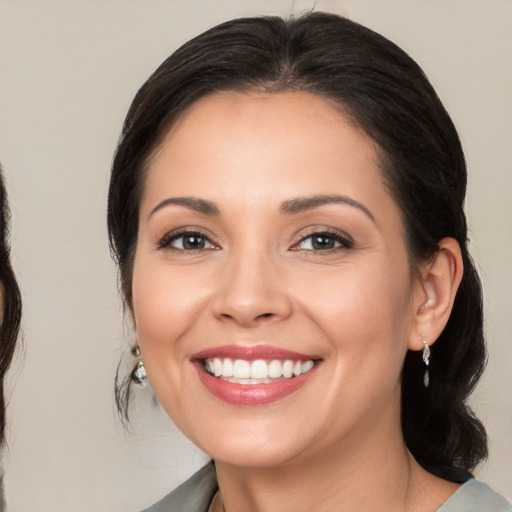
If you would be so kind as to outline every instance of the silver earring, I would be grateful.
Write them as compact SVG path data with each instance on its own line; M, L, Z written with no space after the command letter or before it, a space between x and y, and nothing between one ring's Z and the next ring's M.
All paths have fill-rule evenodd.
M140 360L133 370L131 375L131 379L135 382L141 386L144 386L147 380L147 376L145 367L142 360Z
M131 380L135 382L140 386L144 386L147 380L147 374L144 365L143 361L140 359L135 367L132 371L131 376ZM133 357L140 358L140 350L138 346L134 345L131 350Z
M423 381L425 388L429 388L429 375L428 370L430 353L430 349L426 338L423 338L423 353L422 355L423 361L425 365L425 372L424 376Z

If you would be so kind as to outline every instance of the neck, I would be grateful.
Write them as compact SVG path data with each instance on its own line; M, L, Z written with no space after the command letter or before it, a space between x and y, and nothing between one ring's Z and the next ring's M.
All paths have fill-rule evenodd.
M358 510L400 511L411 498L411 489L420 468L408 452L403 441L400 426L395 424L390 432L381 433L371 428L364 439L359 439L361 432L356 432L337 447L326 449L324 453L317 451L309 457L303 456L278 466L259 468L234 466L216 460L217 474L226 512L239 511L268 512L278 510L282 512L297 512L314 510L319 512L336 510L340 512Z

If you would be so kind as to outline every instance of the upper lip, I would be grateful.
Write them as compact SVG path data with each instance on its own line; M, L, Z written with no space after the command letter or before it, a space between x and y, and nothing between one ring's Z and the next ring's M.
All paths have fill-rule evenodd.
M268 360L278 359L283 360L303 360L303 361L320 359L319 356L303 354L269 345L243 345L233 344L214 347L199 352L192 355L190 359L196 359L227 358L249 360L267 359Z

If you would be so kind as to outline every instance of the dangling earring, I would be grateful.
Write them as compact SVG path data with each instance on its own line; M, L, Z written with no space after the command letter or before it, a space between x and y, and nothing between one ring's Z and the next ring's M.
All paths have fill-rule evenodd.
M135 382L140 386L144 386L147 380L147 374L144 365L143 361L140 359L134 368L131 373L131 380ZM134 345L131 350L134 357L140 358L140 350L138 346Z
M141 386L144 386L147 380L147 377L146 370L142 361L141 359L133 370L131 376L132 380Z
M429 375L428 370L430 353L430 349L426 338L423 338L423 352L422 357L425 364L425 372L424 376L423 381L425 388L429 388Z

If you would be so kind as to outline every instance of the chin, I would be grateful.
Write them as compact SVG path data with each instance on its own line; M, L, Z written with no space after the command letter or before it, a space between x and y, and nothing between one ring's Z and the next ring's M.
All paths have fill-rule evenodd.
M312 444L312 440L306 439L303 427L290 425L284 419L276 424L269 422L254 422L254 420L220 422L217 426L214 421L209 422L207 428L199 431L186 433L193 443L215 460L227 464L240 467L267 468L285 465L297 458L304 452L305 447ZM297 433L302 435L293 435L293 430Z
M247 445L242 445L238 443L236 447L230 446L217 446L213 449L207 452L215 461L234 466L241 467L247 467L261 469L265 469L283 466L292 461L297 457L296 450L287 450L286 447L280 447L270 444L254 443L254 441Z

